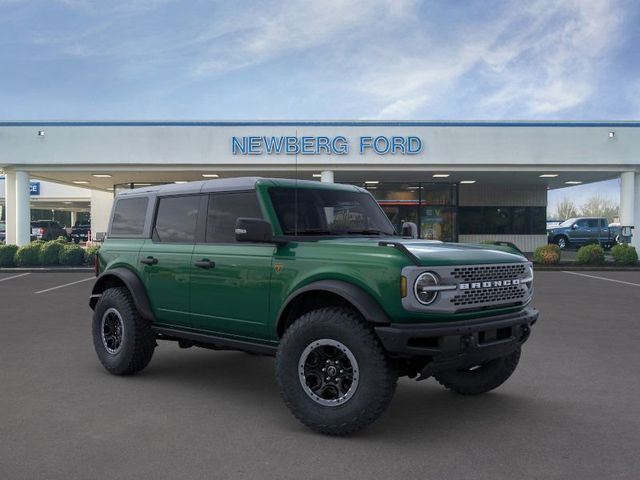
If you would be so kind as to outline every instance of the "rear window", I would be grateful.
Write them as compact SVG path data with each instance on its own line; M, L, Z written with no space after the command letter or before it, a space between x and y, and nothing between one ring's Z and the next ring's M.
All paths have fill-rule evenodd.
M139 197L137 198L121 199L117 201L114 212L110 234L123 236L132 235L137 236L143 234L145 220L148 202L148 197Z

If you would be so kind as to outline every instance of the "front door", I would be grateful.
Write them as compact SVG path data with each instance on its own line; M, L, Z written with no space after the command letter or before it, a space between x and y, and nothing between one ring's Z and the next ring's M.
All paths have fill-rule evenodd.
M570 242L575 245L580 245L586 243L589 239L591 234L587 219L581 219L576 221L568 233L570 238Z
M275 246L270 244L237 243L235 239L235 225L237 217L263 218L255 191L214 193L209 196L204 242L196 244L191 260L191 314L194 327L202 330L234 336L247 337L261 337L268 334L267 327L269 316L269 296L272 262Z
M201 195L183 195L159 198L152 238L146 240L139 255L139 260L142 271L142 276L157 323L177 326L190 327L189 302L190 289L189 280L199 206Z

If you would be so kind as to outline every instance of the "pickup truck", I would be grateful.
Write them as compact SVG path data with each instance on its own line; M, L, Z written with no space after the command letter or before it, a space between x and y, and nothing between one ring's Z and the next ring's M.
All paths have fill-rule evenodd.
M609 227L607 219L602 217L577 217L566 220L559 225L554 227L548 228L548 242L556 244L563 250L571 246L579 246L591 243L598 243L604 248L609 248L616 244L616 231Z

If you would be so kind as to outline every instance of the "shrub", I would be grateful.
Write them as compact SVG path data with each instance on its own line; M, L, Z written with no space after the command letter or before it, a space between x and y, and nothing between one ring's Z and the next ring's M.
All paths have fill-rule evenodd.
M548 265L553 264L558 264L560 260L561 255L561 251L559 246L554 244L549 244L538 247L534 252L533 258L536 263Z
M54 241L58 243L65 244L69 243L67 239L63 236L59 236L58 238L54 240Z
M100 245L94 245L96 246L91 246L85 249L85 263L90 264L88 265L93 265L95 260L95 257L100 249Z
M17 245L0 245L0 267L15 267L15 256L18 249Z
M59 263L62 265L81 265L84 260L84 252L83 248L77 245L73 244L68 244L63 246L59 256Z
M594 244L590 244L582 247L577 251L576 258L576 264L601 264L605 262L604 252L603 248L599 245Z
M638 255L635 247L631 246L627 244L619 244L614 246L611 250L612 257L615 263L623 265L633 265L637 264L638 260Z
M65 247L62 243L57 240L55 241L46 242L41 248L40 253L40 263L43 265L55 265L59 263L59 257L61 250Z
M44 242L41 243L37 242L33 242L29 244L21 247L17 251L15 255L16 263L19 266L35 266L40 264L40 253Z

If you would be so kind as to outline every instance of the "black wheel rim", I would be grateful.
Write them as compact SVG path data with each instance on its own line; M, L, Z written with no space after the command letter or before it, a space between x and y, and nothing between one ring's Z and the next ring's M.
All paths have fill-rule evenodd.
M300 358L298 367L300 382L306 394L315 402L321 405L331 407L343 404L353 397L357 389L359 381L359 371L357 362L352 352L343 343L330 339L321 339L313 342L306 347Z
M101 328L101 335L103 344L108 353L114 355L118 353L122 347L124 332L124 322L119 312L114 308L109 308L104 313L102 317Z

